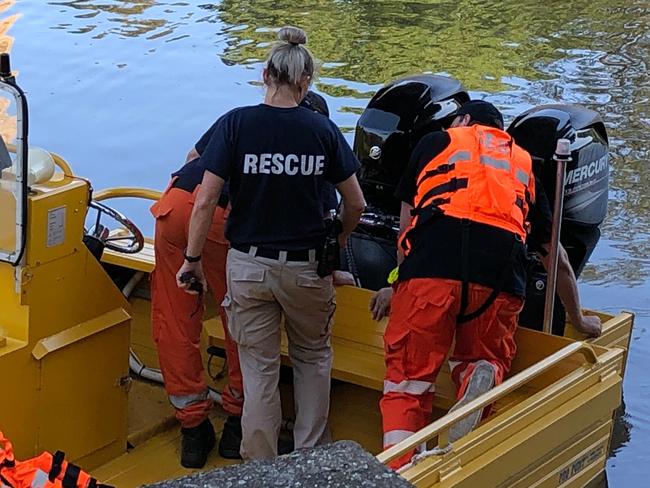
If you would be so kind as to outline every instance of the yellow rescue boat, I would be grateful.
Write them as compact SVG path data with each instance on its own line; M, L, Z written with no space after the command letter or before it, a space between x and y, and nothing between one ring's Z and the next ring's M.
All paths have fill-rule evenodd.
M45 450L64 450L69 458L102 481L121 488L134 487L188 473L178 463L179 433L161 385L137 376L148 370L154 380L157 361L150 331L150 311L147 276L155 266L152 240L144 238L139 252L126 254L106 248L98 260L84 242L84 224L91 208L98 208L123 221L120 214L93 203L115 198L158 199L160 192L136 188L118 188L95 192L60 156L50 155L58 170L52 175L47 169L48 153L35 156L45 170L31 172L27 164L26 117L25 97L4 69L0 89L15 98L19 130L14 145L7 144L11 166L4 169L0 183L0 363L3 404L0 410L0 428L15 443L17 458L28 458ZM437 382L434 422L401 443L381 453L381 421L378 406L384 371L382 334L386 322L373 322L368 312L369 290L352 287L338 288L332 341L334 353L331 426L334 439L354 439L384 463L426 442L431 450L427 457L400 473L406 480L421 487L508 487L585 486L604 470L612 433L613 415L621 401L621 389L634 315L623 312L616 316L597 313L604 321L602 337L586 341L568 324L564 338L521 328L517 332L518 353L507 381L460 409L447 413L455 397L448 369L441 372ZM451 445L448 441L449 427L463 416L493 403L491 415L475 430ZM205 345L222 347L223 339L215 304L209 304L204 321ZM218 391L222 358L206 354L206 366ZM206 470L231 464L212 453ZM137 242L140 237L116 229L109 236ZM213 418L216 428L223 424L224 414L216 409ZM289 397L291 388L283 384L283 395ZM129 357L137 372L129 372ZM291 418L289 401L284 416Z

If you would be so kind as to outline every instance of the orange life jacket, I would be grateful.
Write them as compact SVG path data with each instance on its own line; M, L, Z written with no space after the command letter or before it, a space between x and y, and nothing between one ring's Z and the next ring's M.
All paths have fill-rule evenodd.
M526 237L525 221L528 211L528 201L534 201L534 180L531 157L527 152L515 144L510 136L502 130L480 125L448 129L451 141L448 147L430 161L418 175L416 196L410 225L400 238L400 244L407 255L410 250L409 231L436 213L489 225L514 233L524 241Z
M12 443L0 432L0 488L111 488L106 485L100 483L75 465L64 460L64 452L58 451L53 455L47 452L25 461L17 461L14 456Z

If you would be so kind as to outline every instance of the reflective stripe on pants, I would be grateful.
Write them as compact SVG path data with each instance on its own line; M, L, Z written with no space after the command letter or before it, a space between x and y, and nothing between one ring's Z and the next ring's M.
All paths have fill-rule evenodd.
M207 389L202 392L197 394L183 395L168 395L171 404L177 409L185 409L190 408L192 404L202 402L208 400L208 391Z
M389 447L399 443L405 440L409 437L414 434L414 431L402 430L390 430L392 431L385 432L383 436L383 444L385 449Z
M418 395L424 394L428 392L435 392L435 385L431 382L412 380L404 380L398 383L387 380L384 380L383 393L386 394L392 392L403 392Z
M455 366L452 371L452 377L458 389L458 398L463 395L471 374L472 363L482 359L491 362L497 371L495 383L499 384L509 369L516 350L514 339L518 316L523 303L522 299L502 292L490 307L475 319L457 327L456 320L460 307L461 283L454 280L426 278L409 280L399 283L392 299L390 319L384 335L385 347L386 371L383 396L380 402L384 434L384 448L390 447L400 435L394 433L416 432L430 423L434 393L427 385L433 385L455 337L456 345L450 360ZM469 284L469 310L473 310L483 303L492 291L482 285ZM397 468L409 461L412 456L412 452L392 462L390 467Z

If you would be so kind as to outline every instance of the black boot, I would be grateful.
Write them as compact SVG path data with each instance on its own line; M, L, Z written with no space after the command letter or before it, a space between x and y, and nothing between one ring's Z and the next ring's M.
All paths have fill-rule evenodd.
M218 448L220 456L226 459L241 459L240 448L242 438L241 417L237 416L228 416L224 426ZM278 454L281 455L291 453L294 449L294 445L292 439L287 439L279 438L278 443Z
M241 417L237 416L228 416L224 425L218 448L220 456L226 459L241 459L240 450L240 446L242 439Z
M181 465L186 468L201 468L205 465L209 452L214 448L216 440L213 427L208 418L198 426L191 428L181 428L182 435L181 450Z
M292 437L287 437L285 438L281 436L278 440L278 455L285 455L290 453L294 451L294 443Z

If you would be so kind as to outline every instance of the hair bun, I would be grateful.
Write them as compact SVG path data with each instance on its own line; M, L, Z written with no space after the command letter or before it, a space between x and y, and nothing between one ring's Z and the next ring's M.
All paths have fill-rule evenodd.
M290 26L286 26L281 28L277 36L280 41L285 41L291 44L296 45L302 45L306 44L307 40L307 35L304 30L296 27Z

